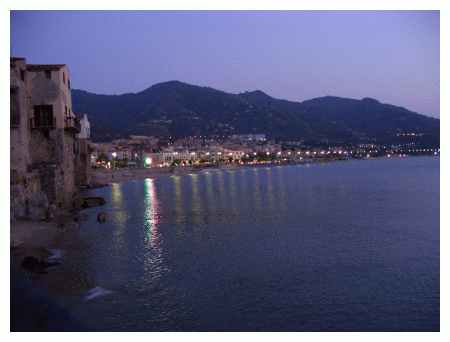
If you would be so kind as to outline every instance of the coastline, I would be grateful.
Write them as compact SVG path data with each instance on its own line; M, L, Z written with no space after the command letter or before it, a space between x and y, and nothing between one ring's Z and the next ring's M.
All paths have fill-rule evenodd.
M158 178L164 176L177 175L181 175L204 172L210 170L235 170L243 168L255 168L281 166L301 165L327 163L342 161L355 160L353 159L337 158L335 159L310 159L299 162L291 162L277 163L271 162L259 164L232 165L226 164L216 166L200 167L190 167L192 166L171 168L172 167L152 168L125 168L109 169L103 168L93 169L91 174L92 184L90 188L94 188L108 186L112 183L119 183L134 180L138 180L148 178Z

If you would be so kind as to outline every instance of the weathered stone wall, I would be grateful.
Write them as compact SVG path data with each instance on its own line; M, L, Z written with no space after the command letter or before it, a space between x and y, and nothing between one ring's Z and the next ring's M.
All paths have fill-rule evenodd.
M63 203L67 207L71 207L73 203L74 197L76 195L75 172L75 155L74 151L75 147L75 138L74 134L67 132L63 135L62 152L62 159L60 163L62 170L61 169L63 178L62 191L64 195Z
M40 180L39 174L33 170L31 157L29 152L30 142L29 116L30 102L30 94L27 84L26 61L22 59L11 61L10 74L12 96L11 100L15 102L10 104L16 107L18 116L13 121L11 116L10 143L10 192L11 198L10 209L11 219L23 218L38 219L45 219L48 215L48 202L46 194L41 191Z
M91 174L90 160L89 145L89 139L77 139L77 150L75 168L76 166L76 184L79 186L85 186L90 184Z
M11 90L14 94L11 100L15 101L15 105L17 109L19 124L11 122L10 139L10 155L11 169L17 171L22 178L27 170L27 165L29 164L30 158L28 151L29 142L28 125L29 94L25 83L21 78L21 72L25 73L26 68L25 61L21 60L14 63L10 70L11 84Z
M59 208L71 208L76 190L75 177L75 155L74 151L75 131L68 129L65 121L67 117L74 117L71 108L71 99L70 90L67 84L69 77L67 68L63 67L58 70L51 70L51 79L48 79L43 71L30 72L30 80L31 106L43 104L52 105L53 109L53 113L56 123L56 127L48 129L33 129L31 132L31 140L30 151L34 167L38 168L41 178L43 191L48 194L49 202ZM63 73L65 73L66 82L63 82Z

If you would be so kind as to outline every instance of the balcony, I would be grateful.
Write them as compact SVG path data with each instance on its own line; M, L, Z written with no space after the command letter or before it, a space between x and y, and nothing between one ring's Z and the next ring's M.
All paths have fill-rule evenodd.
M64 122L64 129L75 134L80 133L81 127L79 119L75 117L67 116L69 117L65 117Z

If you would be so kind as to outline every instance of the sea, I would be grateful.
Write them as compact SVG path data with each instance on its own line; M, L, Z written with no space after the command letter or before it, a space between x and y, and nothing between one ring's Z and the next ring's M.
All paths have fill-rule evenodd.
M440 281L439 216L440 212L439 157L408 157L344 161L296 165L229 169L208 169L190 174L162 176L113 184L108 187L91 190L89 195L105 197L106 205L83 210L79 229L60 238L56 247L60 249L63 263L33 281L33 285L45 289L47 298L65 312L73 330L116 331L440 331ZM53 313L59 323L52 326L56 330L64 326L59 313ZM96 222L99 212L106 212L106 223Z

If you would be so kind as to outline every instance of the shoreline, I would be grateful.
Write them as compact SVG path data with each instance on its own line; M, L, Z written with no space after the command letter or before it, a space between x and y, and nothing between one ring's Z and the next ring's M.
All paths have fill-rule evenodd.
M216 166L200 167L190 167L192 166L171 168L172 167L154 168L129 168L107 169L93 169L91 174L92 178L92 184L90 188L91 189L108 186L113 183L119 183L134 180L138 180L148 178L153 178L153 179L165 176L177 176L195 173L199 173L211 170L235 170L249 168L257 168L301 165L326 163L354 160L342 158L341 159L309 160L298 162L277 163L271 162L259 164L232 165L226 164Z
M292 162L276 163L272 162L257 164L232 165L224 164L216 166L198 167L194 167L190 166L173 168L169 167L157 168L128 168L106 169L102 168L92 169L92 184L87 190L96 188L109 186L113 183L120 183L135 180L150 178L154 179L165 176L179 176L188 174L199 173L207 171L226 170L235 170L249 168L280 167L298 165L321 164L326 164L336 162L359 161L369 160L365 158L337 158L335 159L310 159L299 162ZM384 159L389 157L383 156L378 157L372 157L369 159ZM433 155L422 155L416 157L437 157Z

